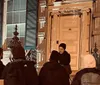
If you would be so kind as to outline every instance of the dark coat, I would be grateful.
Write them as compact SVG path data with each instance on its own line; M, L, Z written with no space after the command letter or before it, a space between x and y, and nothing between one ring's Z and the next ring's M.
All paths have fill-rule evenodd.
M82 70L77 73L74 78L71 85L81 85L81 79L83 75L90 72L95 73L100 75L100 70L93 68L86 68ZM95 83L95 85L96 85L96 84Z
M2 78L4 78L4 85L38 85L39 81L38 83L38 78L36 70L34 66L34 62L30 61L22 60L18 60L13 62L12 62L8 64L5 68L3 73Z
M3 63L2 62L1 60L0 62L0 79L3 79L1 78L2 74L2 73L5 67Z
M48 62L45 64L44 65L41 70L39 76L39 78L40 82L39 80L40 84L41 85L69 85L69 77L65 69L66 68L64 68L59 64L55 62Z
M60 56L59 60L60 64L65 66L70 65L70 54L66 51L62 54L60 54Z
M66 70L69 75L72 73L71 67L70 64L70 54L66 51L62 54L60 54L59 61L60 65L62 65Z

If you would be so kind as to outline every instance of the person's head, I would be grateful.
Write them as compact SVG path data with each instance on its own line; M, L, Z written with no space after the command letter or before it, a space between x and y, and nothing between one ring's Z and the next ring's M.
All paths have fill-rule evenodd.
M59 56L60 56L58 52L54 50L53 50L50 56L50 61L58 62Z
M0 48L0 61L3 57L3 50L4 49Z
M59 53L62 54L63 54L66 49L66 44L65 43L61 43L59 46Z
M96 66L96 61L93 55L92 54L88 54L81 57L82 58L81 61L81 66L83 69L86 68L95 68Z
M15 47L11 49L12 55L13 55L13 59L25 59L25 51L23 47Z

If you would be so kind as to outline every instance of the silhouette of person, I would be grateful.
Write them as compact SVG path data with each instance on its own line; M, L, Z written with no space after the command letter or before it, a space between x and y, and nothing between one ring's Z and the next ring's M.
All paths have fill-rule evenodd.
M50 61L44 64L39 74L39 79L40 85L69 85L69 77L64 67L61 66L58 62L59 57L59 53L56 51L52 51L50 58Z
M0 78L1 80L2 73L5 67L1 60L2 58L3 60L3 50L4 49L0 48Z
M90 54L83 56L83 58L82 58L82 64L83 66L82 66L82 69L79 72L77 72L73 80L71 85L91 85L92 83L96 85L100 85L100 70L96 69L96 63L94 57ZM99 78L99 83L97 82ZM83 82L85 80L85 82ZM93 83L94 81L95 83ZM98 76L95 76L98 75ZM82 83L85 83L85 84ZM95 75L95 74L97 74ZM83 78L82 78L83 77ZM96 77L97 77L97 78ZM96 79L95 78L96 78ZM86 83L85 82L86 82Z
M32 61L26 61L24 48L21 46L19 47L15 47L11 48L11 50L13 57L13 61L9 63L8 64L5 68L3 73L2 78L4 78L4 85L38 85L39 81L38 83L38 76L36 70L36 68L34 66L34 62Z

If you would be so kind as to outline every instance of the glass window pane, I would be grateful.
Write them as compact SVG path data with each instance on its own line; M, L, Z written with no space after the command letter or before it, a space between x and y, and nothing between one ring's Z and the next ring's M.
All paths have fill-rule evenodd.
M20 23L25 23L26 21L26 11L24 12L20 12Z
M8 3L7 8L7 12L8 12L12 11L13 7L13 0L9 0Z
M25 37L25 24L21 24L19 25L20 31L20 35L21 37Z
M26 0L20 0L21 5L20 6L20 10L26 10Z
M12 11L16 11L20 9L20 0L14 0L14 4L13 7L14 5L14 10Z
M15 27L12 25L7 25L7 37L12 37L13 34L13 30L11 30Z
M14 12L12 13L13 15L13 24L19 23L19 12Z
M7 24L12 24L12 13L7 13Z
M20 38L24 38L20 40L22 41L20 42L24 42L25 34L25 29L26 15L26 0L10 0L8 1L7 16L7 37L10 38L8 37L12 38L14 36L13 33L15 30L15 28L14 30L16 23L18 27L19 36L18 34L19 39Z

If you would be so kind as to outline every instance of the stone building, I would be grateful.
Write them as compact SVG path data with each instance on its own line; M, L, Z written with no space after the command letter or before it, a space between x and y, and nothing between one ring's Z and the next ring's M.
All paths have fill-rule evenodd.
M99 3L100 5L100 0L38 0L34 2L34 0L0 0L1 1L4 1L4 3L0 9L1 10L3 10L3 13L0 12L0 17L4 17L3 18L0 22L0 26L3 25L0 28L0 32L2 36L1 39L2 44L5 49L5 56L8 52L6 48L7 42L12 36L13 29L16 24L18 25L19 30L18 30L20 34L19 37L22 43L26 50L28 50L32 48L35 49L37 49L37 56L38 68L42 68L41 67L45 62L49 60L49 56L52 50L58 50L58 48L59 44L63 42L66 43L67 47L67 51L71 54L71 66L73 71L78 71L82 67L81 65L82 57L93 52L94 46L95 48L95 42L99 50L98 53L100 53L100 10ZM15 6L15 9L11 10L11 6ZM30 13L30 8L34 8L34 10L32 9ZM36 5L38 2L38 6ZM12 17L12 21L10 20ZM19 5L20 2L20 7ZM29 10L28 8L29 6ZM1 30L2 28L2 32Z

